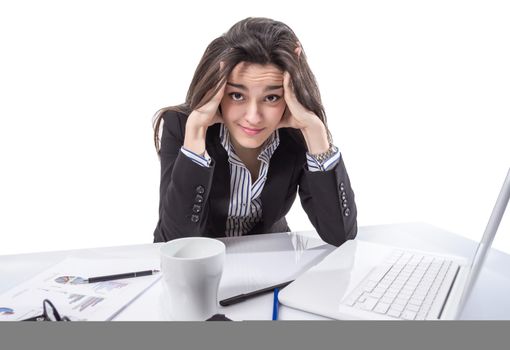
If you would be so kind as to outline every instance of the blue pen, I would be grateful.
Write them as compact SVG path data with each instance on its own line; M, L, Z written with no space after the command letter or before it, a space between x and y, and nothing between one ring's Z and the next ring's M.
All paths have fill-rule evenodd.
M272 320L278 320L278 314L279 304L278 297L279 289L275 287L274 292L273 307L273 311Z

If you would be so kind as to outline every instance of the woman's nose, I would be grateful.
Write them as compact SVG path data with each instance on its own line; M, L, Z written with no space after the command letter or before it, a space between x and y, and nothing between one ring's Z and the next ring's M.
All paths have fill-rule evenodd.
M251 102L247 107L247 109L245 115L245 119L248 123L252 125L256 125L260 123L262 120L261 110L256 102Z

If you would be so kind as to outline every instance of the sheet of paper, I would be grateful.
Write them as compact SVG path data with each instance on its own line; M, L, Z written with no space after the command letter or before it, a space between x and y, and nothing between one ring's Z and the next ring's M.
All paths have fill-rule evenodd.
M134 300L161 278L161 273L147 276L87 284L75 284L76 277L84 278L138 271L159 269L159 256L152 259L88 259L68 258L46 270L29 280L13 288L0 296L0 321L16 321L42 314L43 299L49 299L55 306L61 315L66 316L73 320L101 321L112 319Z
M261 236L248 236L241 239L223 239L227 247L226 263L220 285L219 300L234 296L243 293L249 292L295 279L299 275L325 258L335 247L326 244L318 239L302 237L290 233L288 234L279 234L272 237L270 241Z

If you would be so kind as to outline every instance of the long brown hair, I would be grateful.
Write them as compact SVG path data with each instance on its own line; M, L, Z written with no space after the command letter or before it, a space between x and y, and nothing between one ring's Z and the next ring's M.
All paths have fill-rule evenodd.
M173 110L187 114L207 103L217 92L230 73L239 62L246 62L264 65L269 64L274 64L282 70L290 73L292 86L299 102L305 107L317 115L327 127L326 117L316 80L307 63L303 48L298 56L295 51L300 45L298 38L289 26L281 22L266 18L257 18L249 17L233 25L226 33L212 41L206 49L198 65L188 90L185 101L182 105L163 108L156 112L153 120L155 148L159 152L160 148L160 129L163 113L168 110ZM296 136L304 143L303 137L298 130L294 130ZM327 130L330 140L332 134ZM220 70L220 62L224 63Z

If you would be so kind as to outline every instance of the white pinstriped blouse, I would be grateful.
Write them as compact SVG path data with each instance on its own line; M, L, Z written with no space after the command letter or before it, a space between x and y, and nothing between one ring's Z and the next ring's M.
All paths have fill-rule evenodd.
M226 227L225 236L240 236L248 232L259 222L262 217L262 209L260 196L265 184L269 167L270 160L280 141L278 130L275 130L262 146L262 150L258 157L261 162L258 179L253 184L250 172L236 154L231 142L228 130L222 123L220 130L220 137L221 143L227 152L231 175L230 184L230 199ZM324 171L332 169L337 163L340 157L340 153L338 149L335 153L321 165L312 157L307 152L306 157L309 171ZM199 155L186 149L181 146L181 151L194 162L201 166L207 167L210 165L211 159L206 152L204 156Z

